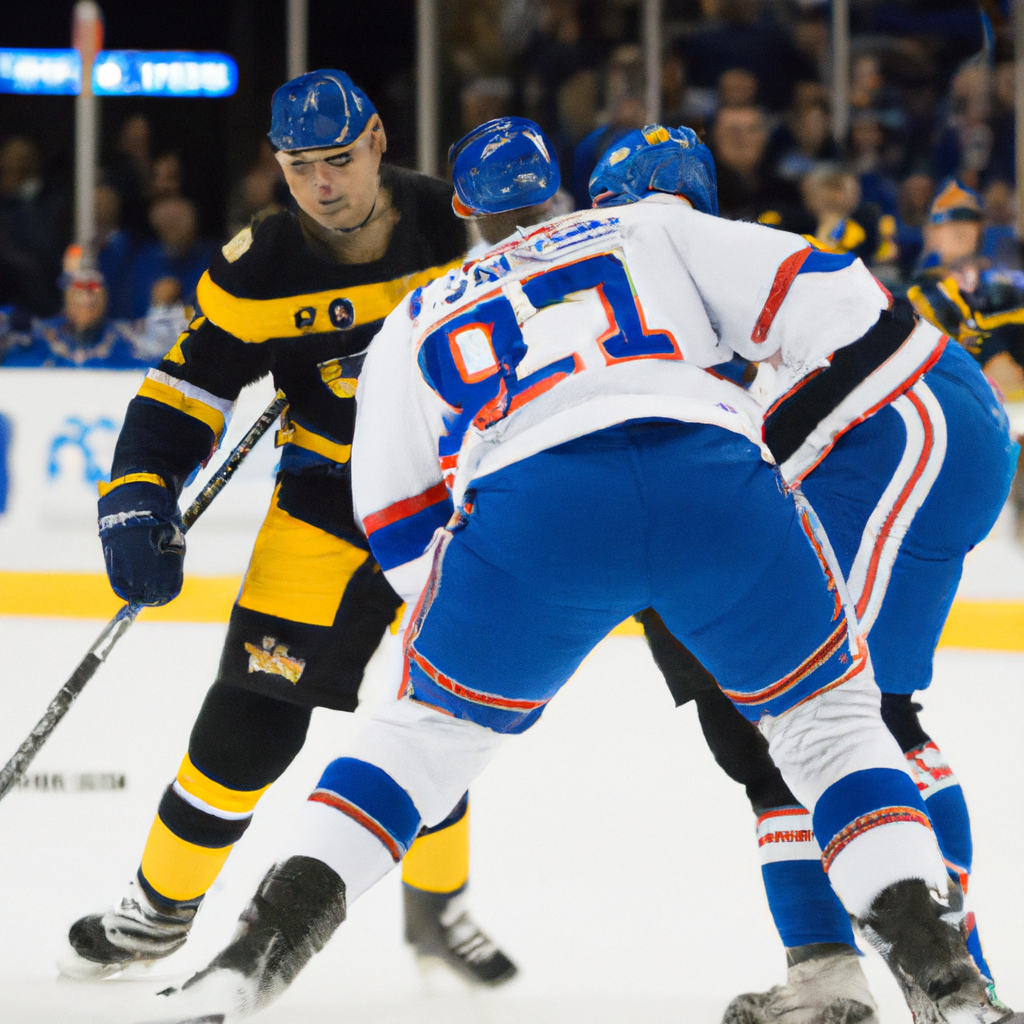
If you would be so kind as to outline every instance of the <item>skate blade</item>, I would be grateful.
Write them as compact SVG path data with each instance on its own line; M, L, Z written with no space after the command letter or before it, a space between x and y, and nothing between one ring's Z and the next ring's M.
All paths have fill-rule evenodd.
M225 1012L208 1012L189 1010L185 1007L181 1007L167 1015L156 1018L151 1018L144 1022L138 1022L138 1024L228 1024L229 1020L237 1020L236 1015L230 1015ZM156 994L163 996L180 994L178 989L167 989Z
M140 1024L232 1024L262 1008L262 1003L256 991L250 989L251 981L236 971L229 969L219 969L202 978L190 988L172 986L156 993L161 1007Z
M424 993L428 995L440 995L461 994L478 987L457 970L451 966L440 957L428 954L415 953L415 958Z
M185 1019L165 1019L158 1021L140 1022L140 1024L225 1024L227 1017L223 1014L215 1014L199 1017L193 1017Z
M56 958L55 965L62 976L67 979L82 982L96 982L116 979L120 981L150 981L159 980L152 974L151 969L157 960L138 960L112 964L105 964L86 959L69 946Z
M470 968L452 963L439 954L424 953L416 952L415 955L425 994L441 994L464 993L468 991L484 992L504 985L518 975L518 969L511 962L506 972L492 979L487 979L474 975Z

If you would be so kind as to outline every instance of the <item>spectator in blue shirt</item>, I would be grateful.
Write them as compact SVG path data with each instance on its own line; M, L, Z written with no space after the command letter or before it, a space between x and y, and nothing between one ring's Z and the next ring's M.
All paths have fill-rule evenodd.
M110 319L107 315L107 293L103 276L94 269L76 269L63 274L64 308L61 314L47 319L35 319L10 307L0 309L0 363L5 367L55 367L125 369L150 367L158 360L146 356L129 323Z
M182 300L187 306L195 303L195 288L215 252L214 242L199 239L196 207L190 200L180 197L172 197L157 201L150 209L150 221L158 240L141 247L136 256L132 272L132 317L143 318L149 309L154 286L163 279L172 278L178 281Z

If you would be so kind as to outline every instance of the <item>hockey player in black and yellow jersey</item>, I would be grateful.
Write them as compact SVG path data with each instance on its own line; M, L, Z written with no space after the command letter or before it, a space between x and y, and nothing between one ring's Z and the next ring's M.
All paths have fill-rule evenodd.
M289 765L303 745L313 706L354 711L365 667L401 604L382 574L353 518L348 462L355 416L354 396L363 355L382 321L406 293L458 264L467 247L466 227L452 212L450 184L380 163L387 144L383 126L370 101L341 71L319 71L286 83L274 96L271 139L300 212L273 215L236 236L213 261L196 289L201 312L130 403L117 445L110 483L101 487L100 530L110 582L119 595L138 604L165 604L181 590L184 545L176 501L186 481L216 448L241 388L269 374L290 401L277 442L282 449L278 482L232 614L217 678L206 697L177 777L164 793L130 891L109 912L84 917L71 927L67 974L108 977L134 962L151 962L184 945L199 904L249 823L259 798ZM403 862L407 939L420 955L440 958L472 981L493 984L513 976L516 967L476 928L461 902L468 875L468 803L465 797L446 820L419 836Z

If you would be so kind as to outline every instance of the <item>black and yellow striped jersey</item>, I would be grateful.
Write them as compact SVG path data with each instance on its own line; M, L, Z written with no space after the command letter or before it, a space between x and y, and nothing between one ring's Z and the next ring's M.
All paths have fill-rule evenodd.
M918 314L964 345L983 367L1000 352L1007 352L1020 364L1024 358L1024 281L1019 271L981 270L974 292L962 292L956 278L945 268L934 268L918 273L906 294Z
M151 370L128 410L113 459L112 481L141 472L155 474L178 494L189 477L215 450L241 388L269 374L290 403L278 440L283 447L281 502L292 514L341 536L352 537L351 505L347 469L354 425L356 380L365 350L385 318L407 292L457 265L467 248L466 226L451 210L451 185L425 175L382 165L381 181L399 215L384 257L371 263L343 264L321 256L307 243L298 217L289 211L276 214L241 232L217 255L197 286L198 314L159 366Z

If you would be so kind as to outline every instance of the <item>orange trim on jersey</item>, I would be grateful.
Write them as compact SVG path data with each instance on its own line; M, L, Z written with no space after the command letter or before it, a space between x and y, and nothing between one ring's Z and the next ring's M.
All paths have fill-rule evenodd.
M896 520L924 472L931 457L934 446L934 429L926 407L919 397L911 390L906 392L906 396L916 408L920 417L925 434L922 450L912 473L886 517L877 535L865 579L865 584L856 608L858 617L862 617L870 601L871 595L877 576L878 568L884 546L888 539Z
M823 460L831 451L840 438L851 429L867 420L882 408L893 401L915 384L937 363L950 339L947 335L943 335L929 359L890 393L846 426L833 437L830 442L819 454L813 463L795 479L787 482L787 487L791 490L800 484Z
M834 603L833 622L842 614L842 602L832 569L810 521L810 516L806 508L800 507L798 513L801 525L816 555L828 581L828 589L833 593Z
M757 822L757 827L770 818L778 817L808 815L811 813L803 806L799 807L783 808L769 810L758 817Z
M482 406L473 419L472 426L479 430L483 430L504 418L508 411L508 392L504 377L499 382L498 393L492 399Z
M776 274L767 299L757 320L750 339L756 343L763 343L766 339L775 318L805 260L816 250L809 246L805 249L799 250L788 257L781 263Z
M573 353L574 368L572 372L558 372L547 377L514 396L509 404L505 415L509 415L549 390L557 384L568 377L584 371L585 367L578 354Z
M845 617L828 639L795 669L781 679L767 687L751 693L730 690L723 688L723 692L735 703L744 705L749 704L766 703L800 683L831 658L847 638L848 626Z
M450 321L465 313L469 307L461 307L454 310L439 320L430 324L428 328L418 337L416 344L418 345ZM500 286L473 300L472 307L478 306L503 294Z
M462 326L456 330L447 333L449 348L457 368L463 381L468 384L476 383L492 376L500 370L500 365L494 350L492 338L493 334L494 323L473 322ZM485 334L491 357L492 364L478 371L470 372L466 365L461 347L456 339L461 334L472 330L477 330Z
M595 341L600 348L608 365L615 361L605 348L603 343L621 332L621 328L616 318L614 310L605 294L603 283L600 283L595 287L608 322L608 327Z
M859 817L836 835L823 851L822 862L824 868L827 873L836 857L854 840L873 828L888 824L900 822L910 822L922 825L931 831L932 825L926 814L912 807L900 806L893 806L880 809Z
M446 532L435 550L429 576L410 617L403 644L403 667L401 684L396 699L414 695L409 670L411 645L420 632L423 621L436 595L440 572L440 567L451 533Z
M531 711L545 706L549 701L543 700L536 701L506 698L498 695L476 690L459 683L441 672L424 657L410 644L407 649L408 659L414 660L424 673L437 685L458 697L473 703L508 711Z
M393 836L375 819L354 804L330 790L316 789L308 798L308 802L320 802L337 810L349 817L376 837L386 848L396 863L402 860L404 852Z
M364 518L363 523L367 537L380 529L401 519L410 517L427 508L442 501L448 497L448 489L444 483L440 483L419 494L397 502Z
M827 367L818 367L796 382L788 391L775 401L765 413L763 419L766 420L783 404L790 399L801 389L818 375L824 371ZM827 357L829 362L831 362L832 355Z
M798 701L789 711L799 707L811 700L844 684L865 669L867 662L867 647L865 638L862 633L856 637L857 652L854 656L851 668L841 676Z

